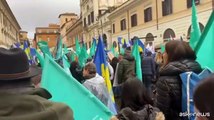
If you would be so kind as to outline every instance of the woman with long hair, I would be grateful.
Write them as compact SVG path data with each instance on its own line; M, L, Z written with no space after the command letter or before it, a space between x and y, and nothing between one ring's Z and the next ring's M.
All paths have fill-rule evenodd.
M181 99L182 95L181 86L182 82L179 75L182 73L190 71L197 73L199 73L202 71L201 67L199 63L195 61L196 59L196 55L187 42L182 41L178 41L174 40L176 41L170 41L165 45L164 62L165 65L160 69L159 75L160 75L158 80L156 84L156 99L155 104L164 114L166 118L166 120L180 120L179 114L181 111Z
M144 85L141 81L134 77L135 78L131 77L133 78L130 78L123 84L122 89L121 99L122 103L121 110L118 114L119 115L113 116L111 120L164 120L164 115L160 112L158 108L153 107L153 102L147 90Z

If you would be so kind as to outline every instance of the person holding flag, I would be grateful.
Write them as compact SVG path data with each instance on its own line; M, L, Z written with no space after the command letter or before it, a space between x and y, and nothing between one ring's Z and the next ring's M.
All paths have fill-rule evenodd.
M107 85L108 92L110 95L112 103L113 103L111 109L112 107L111 111L115 114L118 112L116 112L115 103L114 96L113 94L112 87L110 79L109 71L108 67L107 58L104 48L102 37L99 37L98 43L96 51L94 58L94 62L96 66L96 69L97 73L103 77L105 81L106 87Z

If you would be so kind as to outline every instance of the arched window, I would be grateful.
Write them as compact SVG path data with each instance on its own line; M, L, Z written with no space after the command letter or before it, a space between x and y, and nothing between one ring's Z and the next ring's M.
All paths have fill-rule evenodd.
M145 40L146 42L145 41L146 46L148 44L150 44L150 46L151 46L154 40L154 37L152 33L148 33L146 36Z
M187 35L187 39L190 39L191 28L191 24L188 29ZM202 33L204 29L204 25L203 24L199 22L199 26Z
M166 41L170 40L171 38L175 38L175 34L173 30L170 28L169 28L166 30L165 31L163 35L163 40Z

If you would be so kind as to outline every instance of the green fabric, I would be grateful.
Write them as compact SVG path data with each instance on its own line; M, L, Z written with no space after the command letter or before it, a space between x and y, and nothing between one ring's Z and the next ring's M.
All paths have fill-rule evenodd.
M197 43L201 35L201 30L200 32L199 24L197 18L197 13L195 4L195 0L192 0L192 22L191 29L190 42L189 43L192 49L194 50Z
M48 43L45 41L39 41L37 44L39 48L43 53L44 54L48 54L51 58L52 56L52 55L48 46Z
M75 47L77 55L79 55L81 51L81 50L78 38L76 37L75 41L75 45L76 49Z
M161 49L161 53L164 53L165 51L165 45L162 44L160 45Z
M101 120L101 119L105 120L109 120L112 115L112 114L108 108L97 98L81 84L70 75L63 70L60 66L46 55L45 64L42 75L42 79L41 83L42 87L46 88L51 94L52 96L51 100L64 103L71 107L74 112L74 119L77 120Z
M123 47L121 45L120 50L120 54L124 55L125 53L125 51Z
M90 57L92 58L93 55L94 57L96 50L96 41L94 39L91 47L90 50Z
M36 49L36 55L42 68L44 67L44 58Z
M195 49L195 51L197 55L197 60L201 65L204 68L208 67L209 68L213 70L214 70L214 61L213 63L214 57L214 11L213 11L206 26L205 27L204 32L203 32Z
M115 52L115 49L113 45L111 47L111 52L113 53L114 57L118 57L118 54L116 50Z
M55 59L57 60L61 58L63 54L62 51L63 53L62 48L63 46L62 39L61 37L57 44L57 47Z
M80 66L83 67L84 67L87 60L89 56L87 53L87 52L85 44L83 44L82 47L81 51L78 58Z
M141 59L138 47L139 47L138 44L139 43L135 41L132 51L132 56L134 56L136 63L136 70L137 78L142 81L142 74L141 63Z

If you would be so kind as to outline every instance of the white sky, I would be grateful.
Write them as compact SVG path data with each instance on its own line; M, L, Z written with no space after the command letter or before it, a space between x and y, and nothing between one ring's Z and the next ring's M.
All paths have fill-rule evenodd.
M8 3L12 11L20 25L22 29L23 30L28 32L28 36L31 38L35 37L34 36L36 26L37 27L47 27L49 23L59 23L59 19L58 18L59 14L67 12L73 12L79 15L80 13L80 1L78 0L7 0Z

